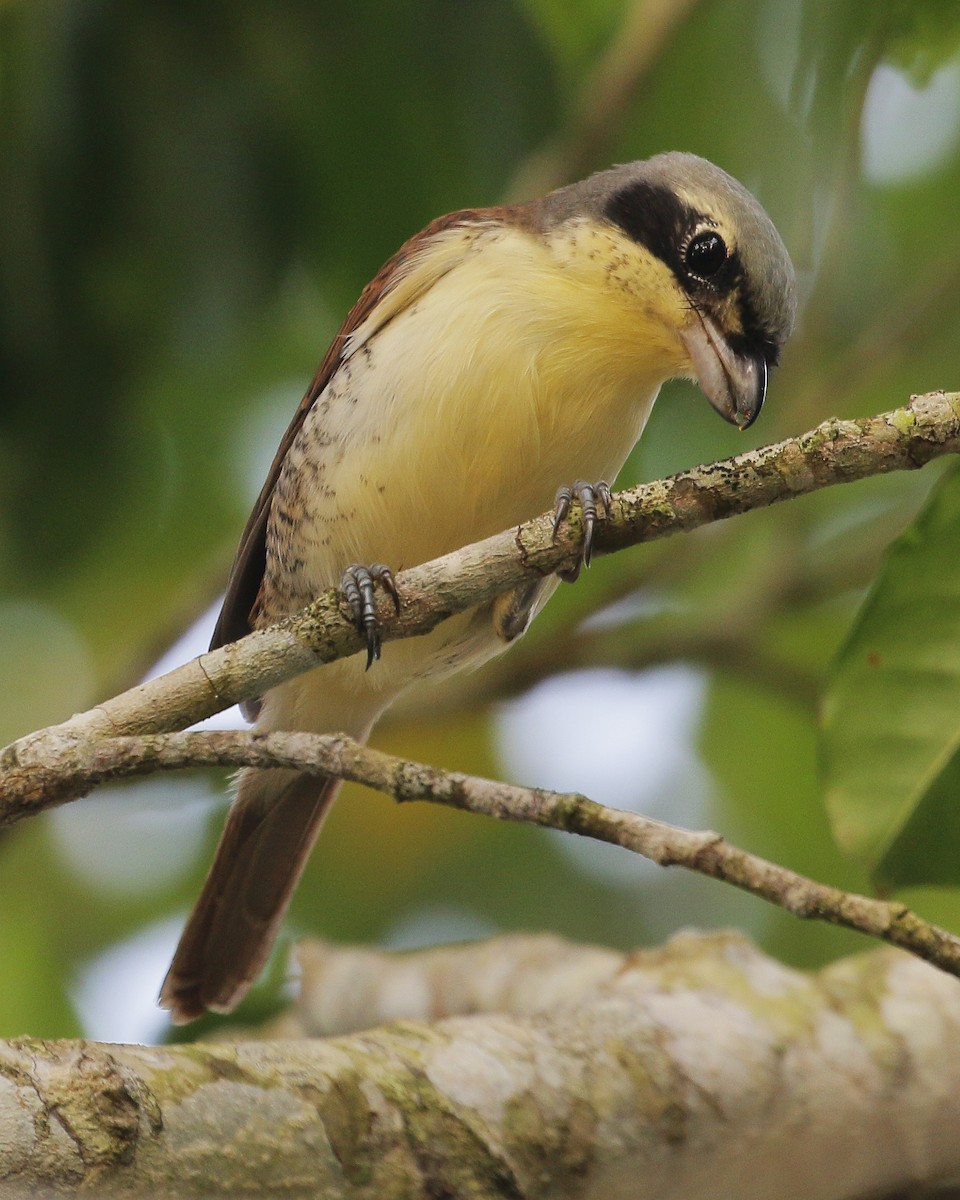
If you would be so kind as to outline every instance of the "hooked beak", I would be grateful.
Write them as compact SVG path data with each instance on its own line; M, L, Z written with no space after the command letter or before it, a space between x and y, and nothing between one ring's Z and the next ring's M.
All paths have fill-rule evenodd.
M759 415L765 397L767 382L767 366L762 356L737 355L711 318L697 311L697 321L680 335L690 357L699 385L712 405L719 414L742 431L748 428Z

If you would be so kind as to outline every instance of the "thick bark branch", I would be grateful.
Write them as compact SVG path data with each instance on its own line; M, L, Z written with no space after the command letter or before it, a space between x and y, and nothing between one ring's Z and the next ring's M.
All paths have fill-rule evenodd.
M357 994L367 1021L402 1012L405 1019L348 1037L153 1048L35 1040L0 1044L0 1191L9 1198L85 1193L179 1198L248 1195L372 1200L383 1196L665 1200L706 1196L761 1200L848 1200L850 1196L904 1195L960 1174L960 983L894 951L876 952L809 976L782 967L736 936L680 936L663 949L621 955L546 939L506 938L490 944L394 957L344 951L307 951L307 1004L341 1014Z
M608 553L841 483L896 470L916 468L941 455L960 451L960 394L940 392L913 398L908 406L875 417L852 421L830 420L799 437L616 494L611 518L600 521L595 539L598 553ZM55 786L46 770L58 762L67 740L179 730L309 669L360 650L363 643L338 592L331 590L296 616L197 659L160 678L147 682L61 724L23 737L0 752L0 825L20 818L39 801L35 780L43 773L45 790ZM552 537L552 514L544 514L530 522L398 575L403 611L395 618L388 604L381 605L384 639L423 635L452 614L486 602L533 577L543 577L575 562L580 532L576 519L566 524L557 540ZM61 802L76 796L68 779L55 792Z

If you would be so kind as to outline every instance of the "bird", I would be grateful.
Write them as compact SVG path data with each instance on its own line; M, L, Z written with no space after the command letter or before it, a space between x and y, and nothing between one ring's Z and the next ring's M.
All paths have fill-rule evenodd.
M375 590L382 589L399 605L393 572L431 560L553 508L558 528L573 505L582 507L583 560L589 566L594 526L610 503L610 486L641 434L662 383L674 377L693 378L721 417L745 430L761 412L768 380L794 324L797 300L794 267L773 222L750 192L727 172L697 155L673 151L609 168L529 202L461 210L439 217L405 243L367 285L336 335L283 438L242 536L211 645L215 649L288 616L331 587L340 587L366 639L366 651L312 670L271 689L244 711L259 731L342 732L364 741L381 713L412 683L478 665L518 639L559 582L556 576L532 582L445 622L423 637L393 641L381 652ZM176 1023L234 1009L263 967L340 781L285 769L242 769L210 872L187 922L158 1000Z

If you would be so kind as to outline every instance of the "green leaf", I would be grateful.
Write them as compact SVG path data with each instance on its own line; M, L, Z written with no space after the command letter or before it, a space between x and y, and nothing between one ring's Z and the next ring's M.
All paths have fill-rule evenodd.
M828 811L838 843L868 868L877 884L886 888L911 884L955 884L960 882L960 469L954 468L943 477L916 522L892 544L874 584L831 671L822 712L822 762Z

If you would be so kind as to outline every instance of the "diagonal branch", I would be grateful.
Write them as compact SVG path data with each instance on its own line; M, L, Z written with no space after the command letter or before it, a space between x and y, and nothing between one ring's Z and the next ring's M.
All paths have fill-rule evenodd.
M868 419L827 421L799 437L616 494L610 518L600 521L595 540L597 553L608 553L841 483L896 470L916 468L939 456L960 451L960 394L940 392L913 398L907 406ZM55 774L57 763L67 763L79 740L181 729L312 668L361 650L362 641L338 592L332 589L297 615L138 686L58 725L27 735L0 752L0 825L12 822L38 806L62 802L77 795L67 773ZM574 563L581 536L577 519L566 523L556 540L552 534L552 513L397 575L403 610L396 618L385 604L381 611L384 639L425 634L450 615L493 600L496 595Z
M737 848L713 831L690 831L635 813L605 807L579 794L528 788L436 768L366 747L344 735L215 731L114 738L74 743L71 754L51 769L47 797L55 795L61 779L66 778L75 795L104 782L161 771L213 766L287 768L342 778L390 795L399 802L428 801L466 812L574 833L625 848L663 866L678 866L730 884L781 907L796 916L842 926L887 942L960 977L960 937L924 920L901 903L844 892ZM53 802L41 799L32 808L36 812Z

